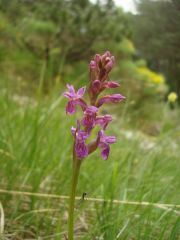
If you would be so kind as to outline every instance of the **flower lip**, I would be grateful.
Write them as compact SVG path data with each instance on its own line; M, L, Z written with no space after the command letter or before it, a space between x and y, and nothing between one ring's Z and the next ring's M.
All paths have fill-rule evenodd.
M114 136L107 136L105 135L103 130L102 130L98 132L98 147L101 148L101 155L104 160L107 160L109 155L110 149L109 145L115 143L116 141L116 137Z
M83 131L80 130L80 122L78 119L77 123L77 127L76 128L72 127L71 130L72 133L75 139L75 144L74 146L75 154L77 158L77 159L81 160L86 157L87 157L88 153L88 148L85 143L86 139L90 136L89 135L87 132Z
M66 113L73 114L75 113L75 109L76 111L74 100L73 102L72 100L68 102L66 108Z
M88 153L88 149L85 143L86 139L90 136L86 133L88 132L81 131L77 131L76 133L75 144L75 149L76 157L81 160L86 157L87 157Z
M95 125L96 117L98 109L97 107L93 106L88 106L85 111L84 114L84 118L82 119L82 123L86 128L86 129L89 133Z
M88 156L88 149L84 142L78 142L78 140L75 144L75 150L77 159L81 160Z

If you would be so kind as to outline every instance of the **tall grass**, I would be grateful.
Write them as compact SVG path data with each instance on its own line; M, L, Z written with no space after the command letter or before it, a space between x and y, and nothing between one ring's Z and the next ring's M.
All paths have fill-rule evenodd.
M178 204L179 200L180 179L179 168L179 158L180 154L178 134L178 128L170 127L154 138L137 135L133 129L131 137L127 136L124 125L127 129L126 116L128 109L128 102L123 110L124 114L120 121L117 117L109 131L117 135L118 141L111 149L111 154L108 161L102 161L98 152L87 158L82 166L78 187L78 196L86 192L88 197L110 199L110 202L91 202L84 200L76 200L76 239L82 239L86 240L99 239L111 240L118 239L136 239L140 240L153 239L178 239L180 226L180 211L178 207L171 207L157 208L150 204L149 206L125 204L114 204L112 199L141 202ZM62 97L55 93L51 96L42 98L37 101L28 100L24 102L21 97L18 104L9 92L3 92L0 97L0 179L0 189L62 195L68 195L71 176L71 166L72 160L71 151L73 143L70 128L75 122L75 117L66 117L64 109L65 103ZM66 232L67 216L67 201L49 197L28 196L24 194L19 195L0 193L0 200L2 204L5 216L5 225L3 235L4 239L63 239ZM162 119L162 123L166 126L166 119ZM113 116L116 116L117 108Z

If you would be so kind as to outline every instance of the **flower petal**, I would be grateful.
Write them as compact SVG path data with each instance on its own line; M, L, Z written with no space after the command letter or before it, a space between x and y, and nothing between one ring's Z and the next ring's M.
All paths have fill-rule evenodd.
M89 115L93 115L93 114L97 113L98 109L97 107L93 106L88 106L85 111L84 113Z
M75 94L75 90L73 85L71 85L67 84L67 87L70 93L70 94L74 95Z
M77 94L79 97L83 97L83 96L86 90L86 87L84 87L80 88L77 92Z
M107 144L112 144L116 142L116 137L114 136L105 136L104 139Z
M72 127L71 128L71 132L73 136L75 136L76 130L76 128Z
M102 83L98 80L94 80L92 84L92 91L96 93L100 90L101 84Z
M116 137L114 136L107 136L105 135L103 130L102 130L98 132L98 147L102 149L101 154L103 159L106 160L108 158L110 150L109 144L113 144L116 140Z
M119 83L110 81L111 82L107 82L105 85L106 88L116 88L120 86L120 84Z
M63 95L64 96L70 99L71 99L72 95L68 92L64 92Z
M97 107L100 107L102 104L107 103L117 103L125 99L125 97L120 94L113 94L111 95L107 95L98 100Z
M99 109L94 106L88 106L85 111L84 113L85 115L82 121L82 123L86 128L86 129L88 132L91 131L92 128L94 127L96 118L96 114L98 110Z
M75 145L75 149L76 155L79 160L81 160L87 156L88 154L88 149L84 142L81 142L77 141Z
M110 149L109 145L105 145L102 147L101 154L102 158L105 160L107 160L109 156L110 150Z
M103 115L105 116L100 116L96 118L96 124L98 124L105 130L108 124L108 123L112 121L112 119L111 115Z

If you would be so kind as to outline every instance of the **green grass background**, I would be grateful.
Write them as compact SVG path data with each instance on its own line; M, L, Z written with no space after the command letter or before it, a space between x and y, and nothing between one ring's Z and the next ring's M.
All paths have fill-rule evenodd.
M24 98L14 95L10 90L1 90L0 101L0 178L0 189L63 195L68 195L71 177L72 149L73 139L69 129L74 126L77 116L66 116L65 109L66 100L61 95L62 91L56 89L51 95L38 97L38 99ZM180 175L179 170L180 153L179 142L179 110L171 110L164 104L164 116L162 116L161 129L160 133L153 137L144 134L136 128L136 124L127 125L129 104L127 100L122 106L121 113L117 104L113 110L109 107L105 107L104 111L113 112L114 121L109 125L108 134L117 136L117 143L112 146L110 157L106 162L102 160L98 151L85 159L82 165L77 192L77 196L81 196L84 191L88 197L107 199L115 199L141 202L179 204ZM118 239L153 240L178 239L180 226L180 211L179 207L161 208L147 206L92 202L84 201L76 201L75 239L82 239L87 240L98 239L113 240ZM5 214L5 227L1 239L65 239L67 219L67 201L53 198L0 193L0 198Z

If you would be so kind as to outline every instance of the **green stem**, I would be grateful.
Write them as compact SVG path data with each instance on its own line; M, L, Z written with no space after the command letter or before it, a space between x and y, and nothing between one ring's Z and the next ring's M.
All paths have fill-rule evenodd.
M74 159L73 162L73 169L72 178L71 189L69 203L68 221L68 240L73 240L74 238L74 215L75 199L76 191L78 180L79 173L80 169L81 161L77 159Z

